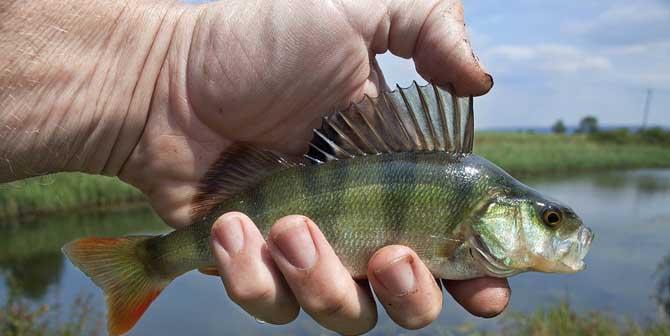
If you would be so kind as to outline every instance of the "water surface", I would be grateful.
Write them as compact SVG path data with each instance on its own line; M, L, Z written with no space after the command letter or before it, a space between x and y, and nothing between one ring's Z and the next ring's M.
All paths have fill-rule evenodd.
M536 178L524 180L537 189L571 205L596 234L585 271L574 275L522 274L509 279L514 292L509 310L525 312L566 299L576 311L603 310L622 317L626 316L642 322L661 318L665 315L663 307L670 308L670 170L638 170L634 171L579 175L571 177ZM102 215L61 217L0 229L0 300L8 296L10 278L13 285L12 290L34 303L68 303L82 293L94 293L94 304L105 310L102 295L86 277L63 258L59 248L69 240L90 235L113 236L135 233L159 233L167 229L148 209ZM209 335L298 335L331 334L316 325L304 313L290 325L274 326L257 323L228 299L219 279L192 272L175 280L152 305L130 335L182 335L186 334ZM409 332L398 328L380 311L380 324L370 333L374 335L398 334L432 334L467 322L486 328L496 328L500 318L485 320L470 316L446 294L444 308L438 322L418 332Z

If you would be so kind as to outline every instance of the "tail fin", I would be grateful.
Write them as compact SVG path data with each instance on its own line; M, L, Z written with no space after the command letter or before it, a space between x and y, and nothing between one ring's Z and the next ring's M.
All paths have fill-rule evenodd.
M119 238L87 238L74 241L67 244L62 249L71 262L87 275L99 287L105 292L108 310L108 330L110 335L118 335L123 334L132 328L140 318L152 302L169 283L173 279L164 279L158 275L149 273L146 265L140 256L144 255L140 250L145 244L141 244L153 236L130 236Z

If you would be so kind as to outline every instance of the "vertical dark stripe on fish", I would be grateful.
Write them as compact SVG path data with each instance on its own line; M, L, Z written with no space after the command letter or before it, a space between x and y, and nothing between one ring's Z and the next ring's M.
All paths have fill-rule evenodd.
M314 201L313 195L317 194L321 191L320 188L326 187L320 183L316 169L307 168L302 170L297 173L298 177L302 183L298 185L302 190L302 194L310 196L304 200L301 206L303 211L299 214L309 217L314 218L320 207ZM318 225L320 223L315 223Z
M323 216L328 223L324 223L324 229L330 233L329 237L331 244L336 245L343 236L342 234L331 234L343 229L340 223L340 219L349 208L346 203L345 194L341 189L346 188L351 185L347 182L352 175L353 171L352 161L346 160L338 162L328 175L331 180L325 185L328 185L331 191L339 190L330 194L327 207L329 213L328 216Z
M409 153L400 160L388 162L382 166L383 175L382 180L383 185L382 200L382 206L384 210L385 222L385 226L391 229L394 237L389 239L397 239L399 235L406 231L406 226L410 225L408 215L412 201L414 184L416 179L417 168L416 153Z
M465 220L468 213L468 209L471 209L479 200L477 188L482 181L478 179L464 178L460 174L451 172L446 175L451 177L448 182L449 187L448 192L452 204L451 208L453 212L450 217L452 221L443 226L446 231L443 232L451 233ZM451 166L449 169L462 169L467 168L467 165Z
M266 197L273 190L268 190L267 184L261 184L249 190L247 194L248 196L248 201L241 204L241 206L246 207L248 211L246 214L251 217L253 221L262 220L267 216L267 211L269 210ZM256 223L258 226L263 225L260 223Z

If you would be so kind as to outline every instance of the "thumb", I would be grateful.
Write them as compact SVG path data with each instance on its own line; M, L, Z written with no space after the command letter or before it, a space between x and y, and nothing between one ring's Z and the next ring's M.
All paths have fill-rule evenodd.
M456 94L461 96L482 95L488 92L493 85L493 78L485 70L475 55L470 44L463 16L463 7L460 1L456 0L433 1L429 0L388 0L388 13L390 20L388 26L388 48L393 54L403 57L412 57L415 61L417 72L426 80L442 86L452 85Z

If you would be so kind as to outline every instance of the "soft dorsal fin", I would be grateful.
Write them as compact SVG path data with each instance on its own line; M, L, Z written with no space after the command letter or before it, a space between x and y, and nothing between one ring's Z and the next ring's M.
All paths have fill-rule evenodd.
M456 153L472 153L474 129L472 97L458 97L432 84L420 86L415 82L410 87L384 93L375 98L367 96L360 102L352 105L345 110L323 119L322 126L314 131L314 135L307 158L315 164L333 160L351 158L356 156L398 152L421 151L440 151Z
M288 157L273 151L260 149L245 143L235 143L222 153L220 157L210 168L201 181L196 194L192 200L191 218L195 221L204 217L217 205L236 194L243 191L256 184L263 178L279 169L303 165L303 160Z

